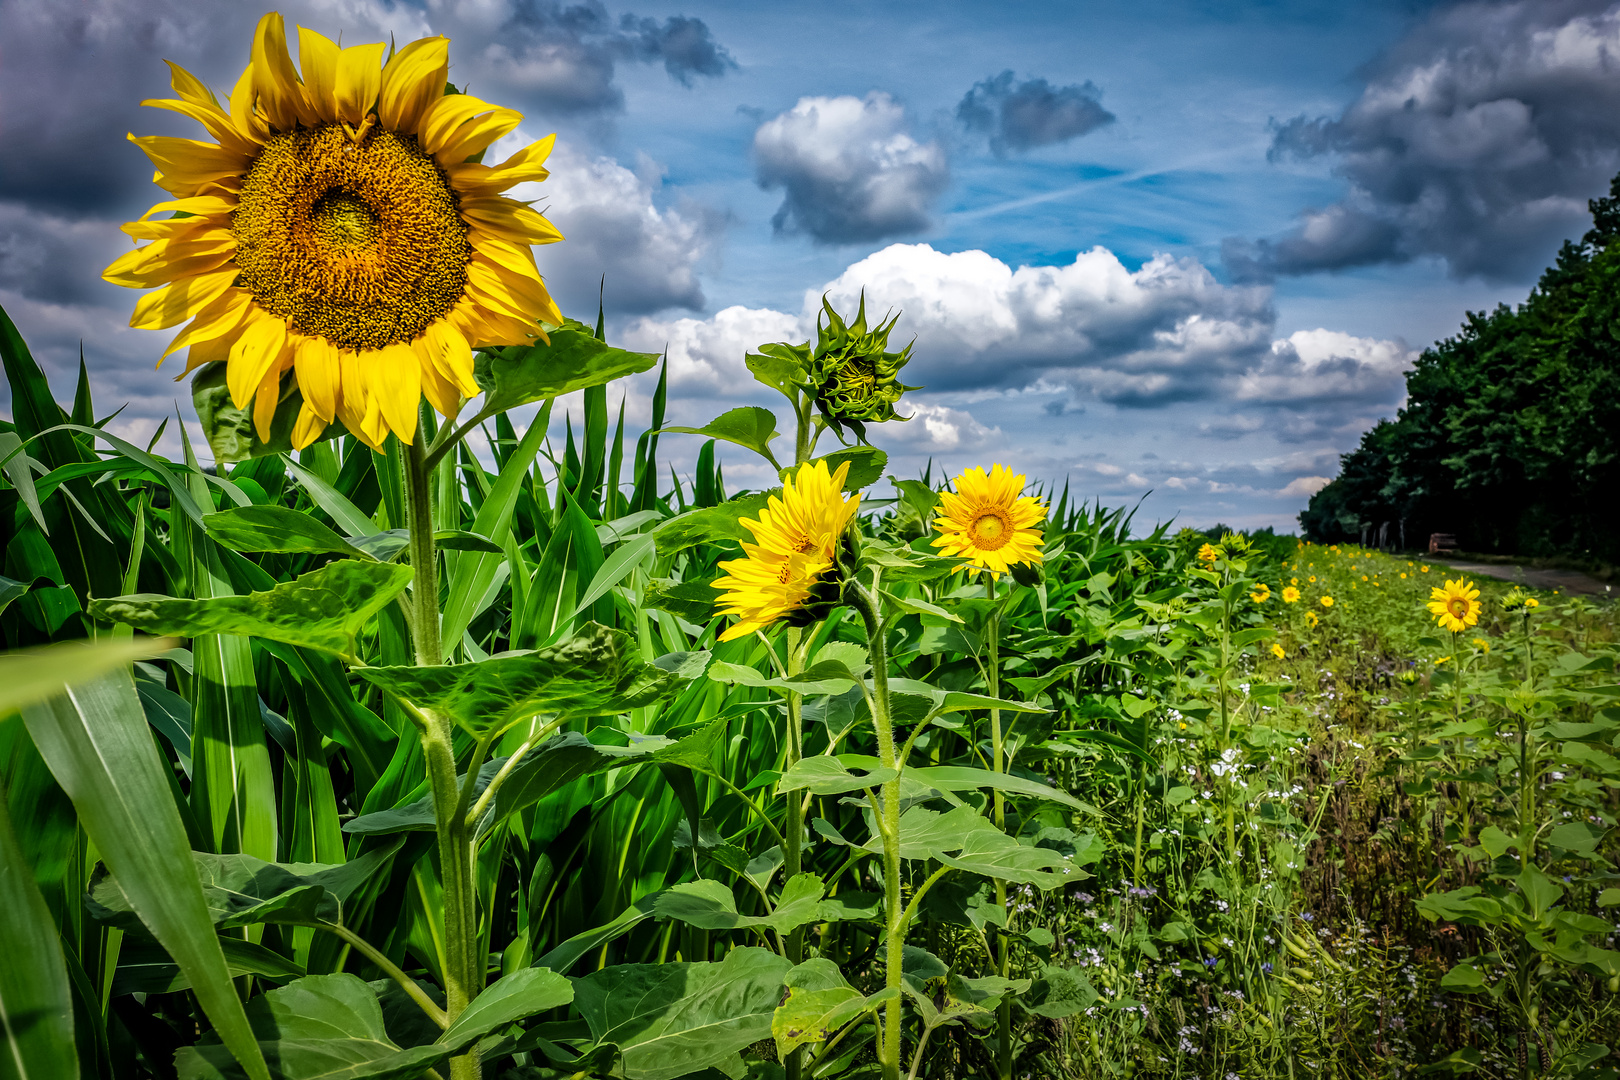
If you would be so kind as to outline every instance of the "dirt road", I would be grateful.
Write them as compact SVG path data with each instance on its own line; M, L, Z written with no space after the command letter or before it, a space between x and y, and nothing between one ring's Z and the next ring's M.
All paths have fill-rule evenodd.
M1465 573L1492 577L1543 590L1558 590L1568 595L1590 595L1613 597L1612 587L1585 574L1570 570L1537 568L1511 564L1492 564L1450 559L1435 559L1433 564Z

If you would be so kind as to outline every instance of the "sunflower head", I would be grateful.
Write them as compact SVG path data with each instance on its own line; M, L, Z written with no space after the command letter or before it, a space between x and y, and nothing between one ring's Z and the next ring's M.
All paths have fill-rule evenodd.
M1255 590L1250 593L1250 598L1256 603L1264 603L1270 600L1271 593L1268 585L1262 582L1256 586Z
M131 136L157 167L155 181L173 196L122 228L135 240L150 240L105 270L106 281L135 288L158 288L135 305L131 326L159 330L189 321L163 355L189 347L186 373L209 363L224 364L230 397L266 442L283 399L297 399L291 443L301 449L336 422L378 449L391 432L411 443L422 396L447 417L478 392L471 349L529 343L562 320L535 266L530 246L563 238L541 214L501 193L518 183L544 180L553 137L528 145L495 167L478 161L491 145L516 129L523 116L464 94L446 94L449 42L441 36L410 42L384 61L383 42L343 48L316 32L299 28L299 69L292 65L281 15L272 12L259 21L246 70L223 105L200 80L172 64L175 98L144 102L200 121L210 140Z
M839 600L840 585L835 568L846 529L859 508L860 495L845 498L842 487L850 465L847 461L831 472L823 460L804 465L786 479L781 494L771 497L758 519L740 518L756 541L742 544L746 557L719 564L726 573L712 584L724 592L718 602L720 612L737 620L719 639L725 641L748 635L783 620L795 625L818 617Z
M1334 598L1330 595L1323 595L1320 599L1320 604L1325 608L1331 608L1334 604Z
M1221 553L1219 549L1213 545L1206 542L1198 549L1196 557L1198 561L1212 567L1219 560Z
M1290 604L1298 602L1301 596L1299 589L1292 585L1283 588L1281 595L1284 602Z
M1453 632L1460 632L1477 624L1481 606L1479 602L1480 591L1464 578L1444 581L1444 588L1431 588L1431 598L1426 607L1435 616L1438 626Z
M1286 652L1282 646L1274 643L1271 647L1271 652L1276 659L1280 660L1285 658Z
M894 407L905 392L919 388L900 384L897 374L911 359L911 343L898 353L886 351L889 336L899 315L869 330L864 309L864 290L855 320L847 323L823 296L823 313L818 317L816 346L805 362L805 391L811 395L824 420L835 429L849 428L864 439L864 424L907 418L898 416Z
M1319 624L1319 618L1313 611L1306 611L1305 614L1308 625L1313 629Z
M1042 561L1043 532L1038 528L1048 510L1036 497L1022 495L1026 476L1012 473L1001 464L994 464L988 474L980 467L967 470L954 480L955 491L942 491L934 525L940 534L931 541L944 555L965 558L973 571L986 570L995 578L1019 563L1037 564Z

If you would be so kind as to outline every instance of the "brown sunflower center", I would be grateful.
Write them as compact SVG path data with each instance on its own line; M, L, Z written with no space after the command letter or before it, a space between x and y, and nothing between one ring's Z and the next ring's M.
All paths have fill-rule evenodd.
M344 349L373 349L413 339L452 308L464 293L471 247L449 181L411 136L375 129L356 142L340 125L328 124L273 136L247 173L232 224L242 282L264 309L289 320L295 333L323 337Z
M1448 612L1455 618L1459 620L1465 619L1469 612L1469 603L1464 597L1454 596L1447 601Z
M1003 508L993 506L979 508L970 528L970 533L975 546L981 550L992 551L1001 548L1012 538L1013 526L1010 517Z

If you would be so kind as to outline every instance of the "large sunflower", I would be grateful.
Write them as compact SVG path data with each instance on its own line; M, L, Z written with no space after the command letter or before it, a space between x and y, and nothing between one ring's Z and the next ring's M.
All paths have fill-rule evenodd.
M1444 588L1431 588L1431 599L1426 606L1441 627L1455 633L1476 625L1481 608L1479 601L1480 591L1464 578L1445 581Z
M954 480L955 492L940 492L940 511L933 524L941 534L931 542L946 555L966 558L971 566L997 575L1018 564L1039 564L1042 560L1042 531L1036 527L1045 517L1048 509L1036 498L1022 495L1026 476L1012 473L1001 464L994 464L989 474L977 467L967 470Z
M720 637L723 642L753 633L803 609L833 564L840 536L859 507L860 495L845 498L842 487L850 466L847 461L831 472L823 460L801 466L795 474L786 478L781 496L772 496L757 520L742 517L739 522L753 534L755 543L742 543L746 558L719 563L727 575L714 581L712 587L726 591L719 601L721 612L739 620Z
M413 41L383 63L384 43L342 48L320 34L299 27L300 74L288 56L282 16L272 12L258 22L248 67L223 107L198 79L171 63L176 99L143 102L197 119L213 141L129 135L155 163L155 182L174 196L122 228L132 237L151 241L108 267L105 280L135 288L162 287L138 301L130 325L159 330L191 320L162 355L189 347L186 373L211 361L225 361L227 386L238 409L250 407L260 437L268 439L277 404L296 385L303 403L291 440L306 447L335 419L376 449L391 432L411 443L421 395L447 417L477 392L471 349L529 342L562 321L534 263L530 246L563 239L543 215L500 193L520 182L544 180L554 136L529 145L493 168L473 160L519 124L522 115L463 94L447 94L448 40L439 36Z

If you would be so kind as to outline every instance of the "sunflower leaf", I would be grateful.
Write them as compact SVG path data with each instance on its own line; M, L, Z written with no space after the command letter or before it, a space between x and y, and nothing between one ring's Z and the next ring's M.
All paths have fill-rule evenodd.
M572 638L538 651L500 657L469 664L429 667L374 667L358 669L356 675L419 706L444 713L477 737L504 729L521 720L545 713L579 717L612 714L653 703L672 693L682 681L679 675L642 661L633 643L625 633L588 622Z
M89 611L93 617L128 624L147 633L184 637L223 634L248 635L343 655L352 652L353 638L365 623L404 589L413 576L410 567L344 559L264 591L198 600L179 599L153 594L142 594L92 601Z
M602 384L624 376L646 371L658 361L660 354L633 352L609 346L597 339L591 329L574 320L566 320L563 326L549 332L550 344L540 341L535 344L480 351L475 356L474 379L487 392L483 411L490 414Z
M767 506L771 496L780 494L780 489L742 495L715 506L694 509L667 520L653 532L659 557L667 557L688 548L722 539L741 541L753 539L752 533L740 522L743 517L757 518Z
M239 552L333 553L370 558L371 554L359 548L311 515L280 506L255 506L229 508L206 516L202 524L210 537L226 547Z
M755 406L745 406L730 410L700 428L672 426L663 428L665 432L693 434L741 445L758 453L780 471L780 466L767 445L780 434L776 429L776 417L770 410Z
M812 460L809 464L824 463L830 472L836 472L840 465L848 462L850 467L843 484L843 491L852 494L871 485L881 478L888 463L888 457L884 451L868 446L855 446L841 449Z

